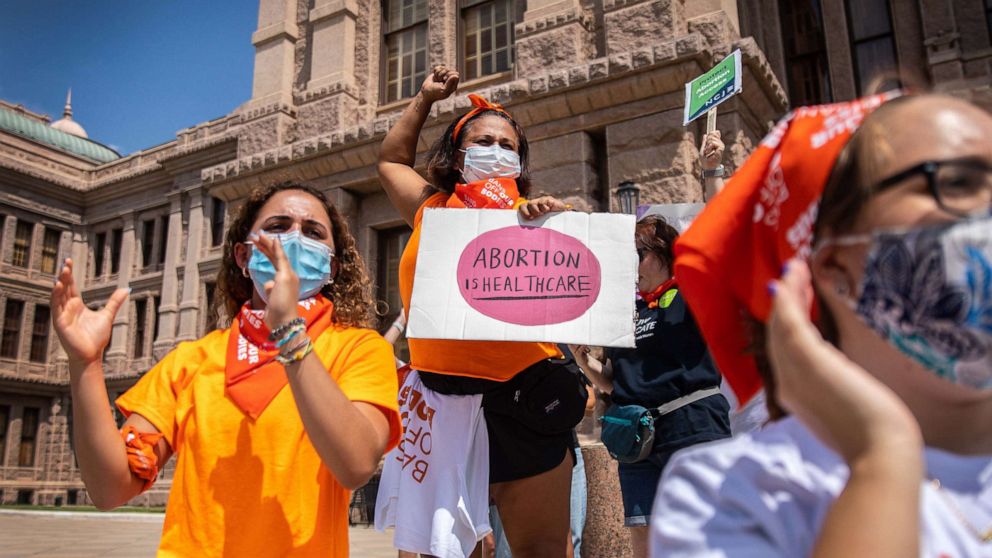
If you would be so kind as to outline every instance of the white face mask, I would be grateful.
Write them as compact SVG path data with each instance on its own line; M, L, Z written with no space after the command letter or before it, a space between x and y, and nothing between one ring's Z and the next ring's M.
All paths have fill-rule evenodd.
M492 178L516 178L520 176L521 170L519 155L515 152L496 145L489 146L471 146L464 150L465 155L462 176L465 183L469 183Z

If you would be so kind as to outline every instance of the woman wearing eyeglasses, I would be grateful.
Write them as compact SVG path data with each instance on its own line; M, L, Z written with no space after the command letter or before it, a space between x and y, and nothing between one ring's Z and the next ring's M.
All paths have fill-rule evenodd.
M613 404L604 418L604 431L638 413L648 412L641 420L653 422L654 440L641 439L640 444L648 444L638 456L623 456L608 436L603 439L612 454L621 459L618 466L626 526L630 531L635 558L647 557L648 527L654 498L663 469L674 452L689 446L730 436L729 404L718 388L721 380L704 341L672 275L673 245L679 233L660 217L649 216L636 225L635 242L639 258L637 316L635 327L636 348L606 348L605 364L589 356L589 346L571 347L576 361L599 390L610 395Z
M763 382L777 415L790 414L756 433L685 452L673 459L660 487L652 525L652 551L655 556L806 556L939 557L992 556L992 153L992 115L960 99L934 95L912 95L890 100L880 96L843 104L799 108L781 122L676 246L676 273L693 281L686 294L710 342L722 371L743 399ZM741 324L709 318L717 314L752 315L759 323L752 330L750 355L741 350L750 340Z

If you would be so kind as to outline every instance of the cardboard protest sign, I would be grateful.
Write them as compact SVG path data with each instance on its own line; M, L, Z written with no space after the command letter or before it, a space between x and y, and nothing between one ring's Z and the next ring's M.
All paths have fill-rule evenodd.
M526 223L513 211L454 209L427 209L424 215L407 332L408 337L421 338L510 341L540 341L622 347L634 347L633 313L638 261L634 245L634 217L630 215L571 212L554 214Z
M650 215L657 215L662 217L680 233L684 232L699 213L701 213L706 204L702 203L679 203L677 204L666 204L644 205L638 207L637 214L638 221Z
M685 85L684 126L688 124L717 106L742 90L741 51L737 49L707 72Z

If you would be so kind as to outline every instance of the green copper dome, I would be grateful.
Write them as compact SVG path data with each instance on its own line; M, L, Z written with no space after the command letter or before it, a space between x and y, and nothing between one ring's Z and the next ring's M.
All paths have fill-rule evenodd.
M120 154L102 144L66 133L7 109L0 107L0 129L7 132L58 148L71 154L99 163L105 163L121 158Z

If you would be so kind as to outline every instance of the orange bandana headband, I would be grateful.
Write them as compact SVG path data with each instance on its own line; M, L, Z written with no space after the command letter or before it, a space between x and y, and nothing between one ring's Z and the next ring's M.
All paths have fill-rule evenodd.
M753 356L748 351L751 336L745 320L748 316L765 323L770 312L771 298L767 290L768 281L779 277L784 263L795 256L808 258L821 195L841 151L866 116L883 103L899 95L894 92L845 103L799 108L786 115L765 138L745 163L729 180L722 192L714 198L675 244L674 274L720 370L743 405L762 387Z
M464 115L457 123L452 133L452 141L457 142L460 133L465 124L474 117L480 113L486 111L494 111L506 114L509 118L509 114L499 103L493 103L478 95L469 93L468 97L474 108Z

